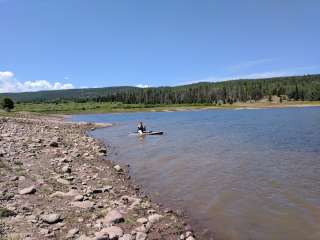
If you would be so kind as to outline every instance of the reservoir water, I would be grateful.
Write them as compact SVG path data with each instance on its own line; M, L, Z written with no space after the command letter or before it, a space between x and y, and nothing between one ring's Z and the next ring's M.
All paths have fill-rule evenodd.
M206 231L203 239L209 239L213 236L218 240L247 240L251 239L266 240L302 240L320 240L320 107L304 108L237 110L222 110L179 112L160 112L76 115L71 118L76 121L109 122L114 124L112 128L99 129L92 132L93 136L102 140L109 146L109 159L121 164L130 164L130 174L136 183L142 186L143 190L165 206L185 210L195 227ZM149 130L160 130L166 133L162 136L147 136L143 138L127 134L135 130L139 120L145 122Z

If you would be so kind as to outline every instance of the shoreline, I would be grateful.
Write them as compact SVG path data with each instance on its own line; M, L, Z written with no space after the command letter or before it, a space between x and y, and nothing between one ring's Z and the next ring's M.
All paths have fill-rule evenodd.
M170 209L164 209L152 201L139 190L130 179L127 166L121 166L117 165L106 158L108 150L104 144L98 140L88 136L88 131L98 128L111 126L109 124L75 123L65 121L63 116L49 116L43 117L30 115L26 117L0 117L0 141L2 146L0 154L0 196L2 200L0 206L0 239L71 239L88 240L117 239L121 240L134 239L138 240L149 239L180 239L193 240L197 238L186 220L188 218Z
M84 110L80 107L83 105L79 104L70 106L68 106L68 103L57 105L52 104L48 103L36 104L19 104L16 106L16 110L10 113L0 112L0 116L3 115L12 115L22 113L30 113L42 116L46 115L61 116L65 116L79 114L96 114L119 113L144 112L165 112L188 111L210 110L229 109L233 110L246 109L260 109L285 108L316 107L320 107L320 101L289 101L282 103L265 102L245 103L240 103L216 105L210 104L198 104L166 105L156 105L141 107L126 105L114 108L111 108L112 104L108 103L98 103L92 102L91 105L88 103L91 107Z

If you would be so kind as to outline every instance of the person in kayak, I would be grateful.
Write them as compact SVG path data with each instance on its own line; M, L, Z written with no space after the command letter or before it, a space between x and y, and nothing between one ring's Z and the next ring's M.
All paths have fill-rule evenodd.
M140 134L146 131L146 126L142 123L144 122L140 122L138 126L138 130L137 128L138 132L139 134L140 132Z

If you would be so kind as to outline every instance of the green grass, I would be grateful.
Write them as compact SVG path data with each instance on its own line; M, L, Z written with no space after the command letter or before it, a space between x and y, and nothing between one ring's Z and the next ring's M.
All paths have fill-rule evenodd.
M155 104L157 105L134 104L112 103L107 103L89 102L83 103L69 102L64 103L28 103L24 103L16 104L16 107L13 112L8 114L13 114L16 112L28 112L50 114L64 114L87 113L101 113L124 112L149 111L175 110L178 108L198 108L210 106L211 107L216 106L212 104L185 104L165 105Z
M127 112L161 111L173 111L190 110L206 108L214 109L223 108L251 107L274 107L281 106L283 107L295 105L311 105L320 106L320 101L307 101L303 102L289 101L291 102L277 103L265 103L260 102L252 103L244 103L224 104L172 104L168 105L154 104L131 104L115 103L103 102L105 103L91 102L79 103L75 102L53 103L22 103L16 104L15 108L12 112L8 113L4 111L0 112L0 116L14 116L22 112L29 112L42 115L43 114L66 114L89 113L104 113Z

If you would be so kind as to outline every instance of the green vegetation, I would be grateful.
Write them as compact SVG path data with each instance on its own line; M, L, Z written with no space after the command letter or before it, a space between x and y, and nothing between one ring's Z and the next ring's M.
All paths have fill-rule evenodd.
M8 97L4 97L0 100L0 104L1 108L8 112L10 112L14 107L14 103L12 99Z
M207 109L230 108L253 107L262 107L285 106L308 105L320 106L320 101L291 101L289 102L285 102L281 104L278 104L266 102L245 103L221 104L172 104L168 105L154 104L134 104L89 102L83 103L72 102L58 103L24 103L16 104L15 112L7 113L1 113L11 116L20 112L30 112L40 114L66 114L89 113L106 113L129 112L162 111L177 111L186 110Z
M20 112L27 112L42 113L46 114L49 113L70 114L86 112L89 113L95 113L118 112L125 112L148 111L154 111L175 110L183 108L193 109L207 107L209 106L208 104L173 104L169 105L159 104L128 104L118 103L98 102L94 102L90 101L85 103L73 102L51 103L22 103L16 104L15 111ZM211 104L210 103L210 108L216 106Z
M143 111L180 110L176 108L186 108L190 109L208 107L224 107L241 106L241 103L251 104L266 101L272 104L276 98L278 103L289 104L295 101L301 103L320 101L320 75L305 75L307 76L284 77L250 80L236 80L213 83L199 83L174 87L168 87L148 88L144 89L133 87L117 87L63 90L55 91L44 91L28 93L10 93L2 94L2 96L12 98L16 103L16 112L24 111L42 113L61 113L102 112Z
M11 97L15 102L33 103L54 102L59 103L67 101L79 102L81 103L90 101L99 102L120 102L126 104L170 104L217 103L221 102L225 103L244 102L253 100L256 101L270 95L285 96L290 99L299 100L308 100L313 101L320 100L320 75L305 75L307 76L285 77L281 77L265 79L247 80L237 80L213 83L199 83L174 87L168 87L148 88L144 89L133 87L116 87L66 90L52 91L45 91L30 93L17 93L3 94L4 96Z
M8 209L1 207L0 208L0 219L3 218L9 217L11 216L15 216L16 214L12 211Z

